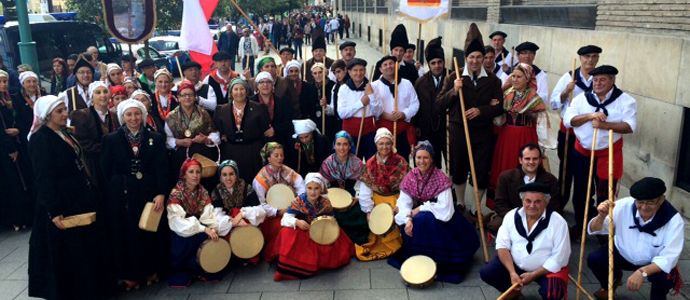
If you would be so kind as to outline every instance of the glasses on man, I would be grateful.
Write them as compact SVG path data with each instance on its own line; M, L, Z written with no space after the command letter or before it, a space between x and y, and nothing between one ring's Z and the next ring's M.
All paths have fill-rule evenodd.
M654 199L656 200L635 200L635 205L640 207L644 205L645 205L650 208L655 208L659 203L660 202L659 199Z
M178 95L178 98L193 98L194 96L194 94L182 94Z

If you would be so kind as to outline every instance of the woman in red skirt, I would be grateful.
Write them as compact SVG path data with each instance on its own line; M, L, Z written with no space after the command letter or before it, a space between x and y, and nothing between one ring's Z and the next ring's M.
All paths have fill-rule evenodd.
M548 126L548 121L544 121L547 117L543 101L537 93L537 84L533 68L529 64L519 63L510 76L512 76L513 86L504 92L504 115L496 118L495 123L502 124L496 128L498 136L495 148L490 175L490 183L486 205L493 210L493 198L499 176L503 171L516 168L519 164L519 148L528 143L535 143L547 138L538 136L538 132L546 132L542 130L538 130L537 126Z
M305 180L307 190L296 198L281 219L281 224L284 228L280 232L276 241L277 248L273 255L279 258L274 280L293 279L304 279L315 275L321 270L339 268L349 263L350 259L354 254L354 244L340 228L340 235L334 243L329 245L320 245L311 240L308 231L313 220L321 216L334 216L334 211L328 198L324 197L322 193L327 193L327 181L318 173L308 173Z

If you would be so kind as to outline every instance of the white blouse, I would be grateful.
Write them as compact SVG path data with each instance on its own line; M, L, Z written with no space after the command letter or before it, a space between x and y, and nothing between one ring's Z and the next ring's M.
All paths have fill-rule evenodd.
M194 216L184 218L187 214L182 206L178 204L167 204L167 215L170 229L181 237L186 238L204 232L207 227L217 230L219 229L217 221L213 212L214 208L212 204L205 205L201 215L198 219Z

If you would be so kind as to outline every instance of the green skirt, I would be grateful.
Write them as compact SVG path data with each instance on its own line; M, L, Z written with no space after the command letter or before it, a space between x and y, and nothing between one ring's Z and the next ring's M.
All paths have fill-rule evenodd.
M357 202L348 210L344 212L335 211L335 217L339 225L348 236L355 244L362 245L368 241L368 236L370 231L368 225L366 213L362 212L361 208L358 202Z

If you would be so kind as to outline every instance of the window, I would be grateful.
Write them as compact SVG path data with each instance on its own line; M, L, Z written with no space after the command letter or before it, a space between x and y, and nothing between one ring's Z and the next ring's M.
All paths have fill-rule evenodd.
M681 145L679 153L679 159L677 169L677 178L676 185L686 191L690 192L690 108L685 107L684 110L684 118L681 136Z

